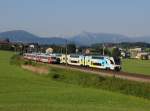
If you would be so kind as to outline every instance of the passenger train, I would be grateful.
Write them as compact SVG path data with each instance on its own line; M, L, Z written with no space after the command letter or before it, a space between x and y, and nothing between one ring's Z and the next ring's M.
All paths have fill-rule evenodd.
M103 69L109 70L113 70L120 71L121 69L121 67L120 62L119 62L115 59L113 57L105 56L89 55L85 55L71 54L67 55L63 54L53 54L37 53L25 53L24 56L25 60L26 59L32 60L40 62L49 63L55 64L56 63L65 64L67 61L67 64L72 65L88 67Z
M32 60L39 62L50 63L58 63L57 57L53 56L54 55L49 55L42 53L26 53L23 55L25 59Z

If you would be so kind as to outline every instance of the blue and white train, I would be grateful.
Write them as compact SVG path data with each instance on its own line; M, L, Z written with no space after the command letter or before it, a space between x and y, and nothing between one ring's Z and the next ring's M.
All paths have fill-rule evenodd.
M89 56L77 55L69 55L68 58L68 64L73 65L83 66L97 68L102 69L113 70L120 71L121 69L121 67L120 62L116 61L113 57L105 56L87 55Z

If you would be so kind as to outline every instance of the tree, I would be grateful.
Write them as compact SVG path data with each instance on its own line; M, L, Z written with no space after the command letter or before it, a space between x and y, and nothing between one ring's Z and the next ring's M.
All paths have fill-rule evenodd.
M67 44L67 53L75 53L76 51L76 45L74 44Z
M112 51L112 56L115 57L120 57L121 56L121 52L120 52L119 48L114 48Z
M119 49L120 48L114 48L112 51L112 57L114 58L115 62L115 64L121 64L121 60L120 59L121 53Z
M111 54L110 50L107 48L104 49L104 54L110 56Z
M5 42L9 43L10 42L9 38L4 39Z

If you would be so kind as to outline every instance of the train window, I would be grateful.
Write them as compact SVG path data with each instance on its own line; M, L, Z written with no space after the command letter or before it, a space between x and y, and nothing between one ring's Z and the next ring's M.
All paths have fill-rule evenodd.
M111 64L115 64L114 63L111 59L110 62Z
M58 54L55 56L60 57L61 57L61 54Z
M91 63L94 65L101 66L101 63Z
M70 55L70 57L75 58L79 58L79 56L77 55Z
M92 59L104 59L104 57L94 56L92 56Z
M78 63L78 61L71 61L71 63Z

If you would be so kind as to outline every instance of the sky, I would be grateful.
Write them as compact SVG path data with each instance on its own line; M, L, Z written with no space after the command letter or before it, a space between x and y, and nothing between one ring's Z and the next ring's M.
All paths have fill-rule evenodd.
M46 37L57 36L69 36L77 34L83 31L101 33L101 32L106 33L111 33L122 34L134 37L135 36L141 36L150 35L150 0L0 0L0 32L12 30L25 30L40 36Z

